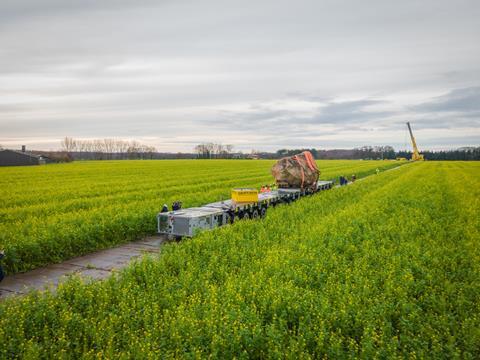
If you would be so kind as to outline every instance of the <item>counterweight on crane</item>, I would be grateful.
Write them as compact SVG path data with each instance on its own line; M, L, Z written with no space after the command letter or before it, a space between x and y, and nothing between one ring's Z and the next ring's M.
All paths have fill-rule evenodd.
M422 161L424 160L424 156L421 154L419 152L416 142L415 138L414 138L410 123L408 122L406 123L409 131L412 143L413 151L412 156L412 160L415 161Z

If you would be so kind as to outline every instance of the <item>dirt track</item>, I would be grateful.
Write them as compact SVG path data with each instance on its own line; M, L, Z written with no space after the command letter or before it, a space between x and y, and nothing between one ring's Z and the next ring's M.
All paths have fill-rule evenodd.
M87 279L96 280L103 279L109 276L113 270L118 270L127 266L133 258L146 254L155 254L159 252L161 244L165 241L165 237L160 235L146 238L142 240L125 244L114 248L103 250L90 254L68 260L59 264L54 264L24 273L15 274L7 277L0 283L0 300L15 295L21 295L32 290L55 289L59 283L68 279L70 275L77 274Z

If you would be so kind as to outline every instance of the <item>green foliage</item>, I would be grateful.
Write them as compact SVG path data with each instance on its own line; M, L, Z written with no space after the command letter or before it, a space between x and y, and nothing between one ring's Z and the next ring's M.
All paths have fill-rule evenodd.
M353 185L302 199L290 205L273 208L263 221L246 221L201 234L196 238L164 246L158 258L145 258L108 280L91 284L75 279L61 286L55 295L34 294L0 304L0 357L169 358L179 357L250 358L477 358L480 351L480 304L478 300L480 271L480 204L479 163L415 163L366 179Z
M156 216L165 202L169 207L174 200L181 200L185 206L197 206L229 197L231 188L237 186L259 186L273 181L269 171L274 161L209 160L168 160L164 161L97 161L35 167L18 167L0 168L0 249L5 248L7 255L4 262L8 273L14 273L57 262L154 233L156 229ZM320 161L323 179L338 176L340 171L356 172L366 175L377 167L386 168L398 165L393 162Z

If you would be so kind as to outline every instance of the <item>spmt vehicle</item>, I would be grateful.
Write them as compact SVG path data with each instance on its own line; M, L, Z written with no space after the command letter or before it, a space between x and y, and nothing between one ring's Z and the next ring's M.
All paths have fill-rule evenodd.
M247 188L239 188L233 189L231 199L207 204L202 206L161 213L157 214L158 233L176 237L191 237L201 230L213 229L227 224L231 224L242 219L253 219L265 217L268 208L290 203L302 197L316 193L323 190L332 189L333 181L322 181L318 180L320 173L312 155L308 152L304 152L295 156L281 159L273 166L272 170L278 189L259 193L257 189Z

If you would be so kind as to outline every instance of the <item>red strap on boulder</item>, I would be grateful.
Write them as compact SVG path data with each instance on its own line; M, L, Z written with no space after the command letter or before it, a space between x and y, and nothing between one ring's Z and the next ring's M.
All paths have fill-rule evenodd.
M312 171L318 170L316 163L312 155L309 151L308 151L303 152L303 153L307 162L307 164Z

